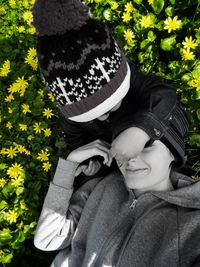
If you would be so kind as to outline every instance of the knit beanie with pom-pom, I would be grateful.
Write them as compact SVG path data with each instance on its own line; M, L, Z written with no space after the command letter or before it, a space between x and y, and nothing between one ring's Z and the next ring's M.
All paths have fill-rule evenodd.
M37 0L32 8L33 18L33 24L36 29L37 37L37 54L41 73L46 82L47 86L57 100L59 109L65 118L78 122L86 122L97 118L110 110L122 100L129 90L130 84L130 68L124 55L117 44L108 28L101 22L90 17L88 7L77 0Z

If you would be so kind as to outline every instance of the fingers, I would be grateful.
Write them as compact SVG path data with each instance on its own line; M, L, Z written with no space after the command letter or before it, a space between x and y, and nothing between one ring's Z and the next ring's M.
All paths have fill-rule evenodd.
M110 144L101 140L96 140L88 144L78 148L73 151L68 155L67 159L74 162L81 163L86 160L93 157L94 156L101 156L104 158L103 163L109 166L111 165L112 161L112 157L110 154Z
M82 172L84 172L87 167L87 165L81 165L76 169L75 176L75 177L79 176Z

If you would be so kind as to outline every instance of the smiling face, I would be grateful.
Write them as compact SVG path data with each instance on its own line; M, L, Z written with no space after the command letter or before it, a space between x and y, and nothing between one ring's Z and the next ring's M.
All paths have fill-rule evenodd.
M126 150L124 147L121 149L122 153L120 151L120 136L118 136L118 143L114 142L112 149L115 153L115 158L118 166L124 177L127 186L131 189L137 190L140 192L144 192L152 190L161 191L166 191L172 189L172 186L169 175L171 162L175 159L169 150L162 142L158 140L154 141L152 145L146 146L138 155L131 157L130 152L126 156ZM128 152L128 146L127 149Z

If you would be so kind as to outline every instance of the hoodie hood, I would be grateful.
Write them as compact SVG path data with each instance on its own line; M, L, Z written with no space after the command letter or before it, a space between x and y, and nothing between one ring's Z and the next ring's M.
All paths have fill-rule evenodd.
M189 177L185 175L175 172L173 172L171 177L172 183L175 188L175 190L163 192L159 191L160 192L152 192L153 195L175 205L187 208L191 208L200 209L200 181L198 182L194 181Z

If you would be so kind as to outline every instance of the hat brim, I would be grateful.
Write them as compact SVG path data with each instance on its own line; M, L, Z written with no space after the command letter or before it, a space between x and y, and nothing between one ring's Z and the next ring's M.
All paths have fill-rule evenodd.
M130 82L131 72L129 66L127 62L127 73L123 81L116 91L108 98L100 104L86 112L76 116L71 117L67 118L69 119L76 122L87 122L95 119L101 116L106 113L119 103L125 96L129 90L130 86Z

